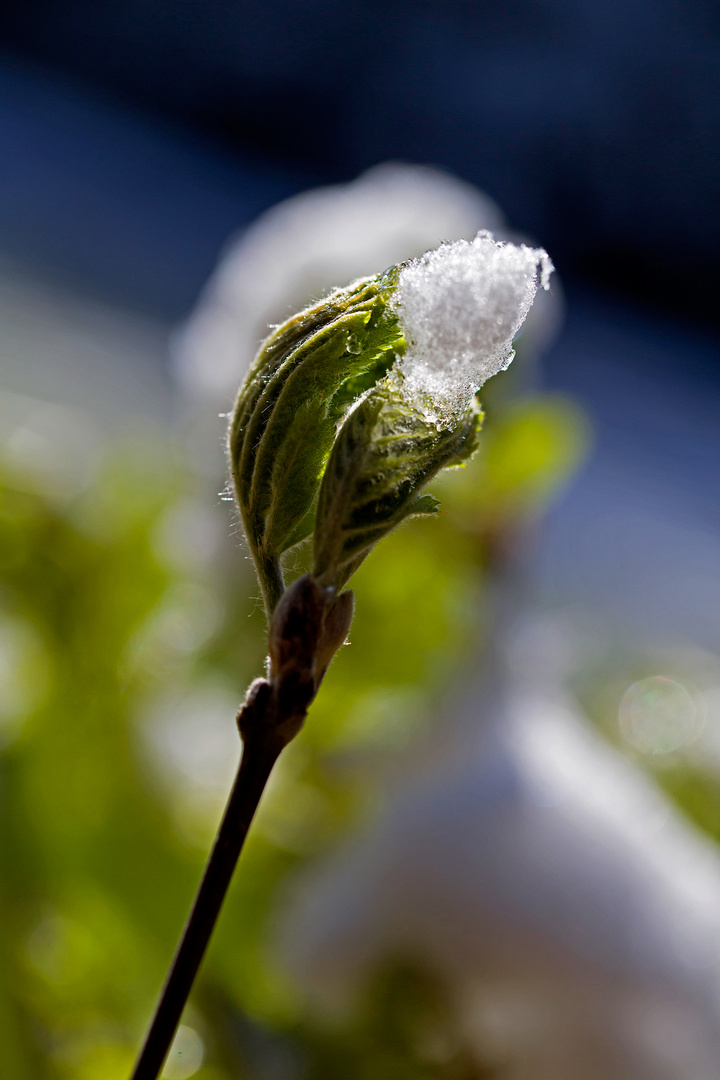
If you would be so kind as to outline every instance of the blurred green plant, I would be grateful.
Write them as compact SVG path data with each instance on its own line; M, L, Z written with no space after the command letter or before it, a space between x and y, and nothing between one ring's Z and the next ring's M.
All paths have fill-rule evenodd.
M196 880L219 797L197 802L195 780L163 769L148 738L159 703L219 681L236 695L263 662L263 622L251 599L251 577L230 541L208 562L180 559L166 538L175 535L188 501L199 497L170 435L150 445L113 448L96 484L80 496L63 500L30 475L2 470L0 498L1 641L8 662L1 666L0 834L2 874L0 880L0 1019L4 1070L15 1080L125 1080L134 1048ZM409 1046L384 1051L385 1029L370 1032L365 1019L330 1032L305 1015L302 1003L268 958L266 944L273 895L295 866L335 841L372 800L377 764L399 749L429 715L431 696L454 671L478 631L486 560L498 531L539 512L573 468L584 433L575 409L564 401L537 397L493 415L476 458L438 481L443 511L422 529L404 528L357 573L364 600L355 618L352 643L331 668L303 738L288 749L245 852L246 872L235 883L186 1021L206 1043L206 1062L194 1074L201 1080L262 1076L221 1028L217 999L292 1046L313 1077L325 1078L345 1044L347 1075L369 1076L384 1053L409 1076L447 1076ZM390 1026L404 999L390 995L381 1007ZM204 636L193 635L203 605L217 614L204 620ZM378 986L367 996L369 1012L381 1008ZM295 574L303 571L304 548L296 557ZM504 471L501 461L525 463Z
M439 419L392 369L407 347L391 300L398 269L332 295L280 327L265 343L239 397L229 443L237 499L269 616L269 675L253 682L238 719L244 746L240 771L210 867L221 865L220 886L206 873L196 920L201 935L176 963L183 984L134 1075L150 1079L158 1072L207 941L260 793L280 750L293 738L351 624L352 594L340 591L374 545L413 513L433 515L433 530L401 532L395 545L380 546L371 571L359 568L366 601L340 672L331 671L308 737L283 758L272 797L247 848L247 871L234 891L193 1008L165 1075L252 1075L252 1066L238 1061L209 1020L220 997L261 1027L280 1028L307 1052L311 1074L325 1076L337 1037L312 1024L265 955L263 944L269 897L294 863L326 844L359 809L368 786L352 782L351 759L401 745L423 711L428 691L451 673L474 634L484 571L503 542L540 509L570 470L582 440L581 423L567 403L537 400L514 406L490 426L483 451L470 465L482 414L471 394ZM264 650L259 633L248 636L248 575L237 561L183 557L187 502L198 498L173 438L156 433L151 443L114 449L95 487L66 499L31 475L6 474L0 513L6 642L2 789L8 806L1 823L5 873L1 896L7 976L1 1010L14 1075L58 1078L126 1075L133 1038L190 889L208 816L196 808L196 833L189 829L195 749L179 755L180 728L153 754L156 722L142 719L214 686L234 691L259 668ZM384 1021L345 1028L357 1076L376 1075L380 1062L407 1077L466 1075L437 1060L392 1035L413 994L385 993L392 980L378 983ZM518 315L507 316L485 359L494 371L505 363ZM444 514L420 488L446 464L465 465L444 481ZM539 254L523 249L518 289L509 293L522 309ZM279 559L288 553L295 579L286 589ZM175 782L168 783L168 759L177 763ZM209 1064L201 1063L203 1038L209 1049Z

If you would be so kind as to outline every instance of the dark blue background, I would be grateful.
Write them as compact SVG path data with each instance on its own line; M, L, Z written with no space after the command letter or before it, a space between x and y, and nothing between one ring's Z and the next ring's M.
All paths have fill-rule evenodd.
M566 280L584 282L670 313L708 323L717 320L717 248L720 241L720 7L709 0L515 0L496 5L460 0L307 0L293 3L133 0L115 4L86 0L14 0L0 14L0 129L2 165L0 225L5 249L74 278L83 286L173 319L189 308L227 234L280 197L310 184L348 179L376 161L392 158L442 165L485 189L502 205L514 227L527 231L550 250Z

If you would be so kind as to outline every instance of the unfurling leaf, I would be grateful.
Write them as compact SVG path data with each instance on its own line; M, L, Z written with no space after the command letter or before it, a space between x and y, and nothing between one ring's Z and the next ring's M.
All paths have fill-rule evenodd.
M270 616L284 591L280 557L290 548L313 534L314 575L336 590L347 580L374 544L410 515L435 514L438 503L420 490L441 468L467 458L475 449L481 414L473 396L480 385L512 360L512 341L533 302L541 267L544 286L552 266L544 251L495 242L488 233L480 233L473 242L459 241L336 291L278 327L264 342L238 396L229 435L229 453L237 501Z

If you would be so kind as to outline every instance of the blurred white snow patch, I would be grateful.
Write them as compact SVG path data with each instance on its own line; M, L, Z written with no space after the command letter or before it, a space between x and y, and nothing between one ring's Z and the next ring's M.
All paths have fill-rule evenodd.
M451 992L469 1043L480 1056L497 1053L509 1080L635 1080L639 1076L670 1080L709 1080L720 1075L720 862L716 847L685 820L654 782L597 735L577 709L556 674L534 678L543 643L534 664L518 666L512 653L517 640L527 657L528 639L513 623L495 632L493 655L475 671L443 723L444 752L433 763L396 779L380 819L323 867L315 866L299 886L281 932L284 961L318 1003L335 1010L350 1005L374 972L394 956L412 957L438 974ZM655 1037L680 1028L683 1039Z
M281 322L329 290L417 256L440 243L474 235L481 227L502 233L504 219L497 205L474 187L435 168L386 162L369 170L352 183L306 191L271 208L229 246L190 319L174 338L174 354L178 375L187 389L230 402L270 324Z
M438 423L449 423L466 408L473 394L492 376L505 369L514 357L512 342L526 318L536 294L539 276L546 291L553 265L545 250L496 241L490 232L483 230L471 241L459 240L429 251L401 271L393 305L409 346L399 365L406 394Z

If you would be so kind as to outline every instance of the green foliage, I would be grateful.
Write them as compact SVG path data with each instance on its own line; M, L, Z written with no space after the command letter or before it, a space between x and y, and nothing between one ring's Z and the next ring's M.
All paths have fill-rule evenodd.
M314 575L340 588L374 545L410 515L434 513L437 503L432 497L419 497L418 492L442 467L457 463L470 456L475 448L482 415L477 407L470 408L456 427L440 429L408 406L399 393L384 389L367 397L351 414L338 436L322 481L316 518L314 548Z
M268 613L273 611L285 589L280 556L313 533L313 575L338 590L349 580L371 548L409 516L435 513L437 500L418 493L443 467L465 461L475 451L482 415L475 403L450 427L439 427L403 394L388 370L407 346L389 302L401 268L395 267L379 277L365 279L333 294L284 323L264 342L238 396L229 433L229 450L236 496Z
M208 700L218 686L228 698L227 728L234 735L234 708L250 679L263 669L264 631L248 563L241 559L224 515L219 529L228 542L209 560L180 560L163 539L182 531L178 509L199 498L191 475L169 435L147 446L114 448L98 483L81 497L63 502L27 475L0 475L0 1039L3 1075L22 1080L125 1080L197 884L226 792L163 762L152 740L158 707L177 715L177 743L184 741L181 702ZM538 396L492 414L473 460L436 478L439 513L426 495L413 509L432 512L420 527L411 521L378 544L372 560L357 570L358 608L349 643L333 663L304 731L284 755L250 837L185 1020L202 1035L208 1056L193 1080L266 1080L270 1076L360 1080L480 1080L493 1075L490 1065L468 1059L441 984L407 964L379 972L354 1012L333 1025L310 1014L300 991L282 975L270 945L274 920L296 870L340 840L359 818L373 811L379 775L433 713L433 706L476 638L481 624L484 574L495 536L536 516L564 485L587 439L584 422L571 402ZM659 778L702 827L719 836L720 781L688 760ZM217 509L211 496L201 510L210 517Z
M166 812L149 795L130 736L128 706L137 690L121 675L121 659L129 639L166 588L167 577L152 555L149 525L158 513L158 492L153 505L121 507L118 489L112 524L104 522L99 536L80 507L58 507L36 490L26 477L5 478L0 507L0 543L4 616L26 629L35 643L34 667L25 677L39 680L43 691L27 696L27 706L2 753L0 833L2 872L0 920L3 930L5 992L19 1043L13 1078L84 1076L77 1032L85 1032L89 1055L106 1041L101 1031L109 1016L133 1028L138 1022L136 995L150 992L154 969L152 958L168 943L168 910L181 917L177 900L165 895L168 875L188 888L191 878L168 837Z
M13 662L2 668L0 776L0 951L0 1029L8 1074L15 1080L125 1079L188 909L225 791L217 792L211 813L192 797L193 783L161 768L148 743L156 703L201 695L208 681L233 687L238 703L248 681L262 668L263 630L247 598L253 584L233 544L206 569L167 556L160 541L193 491L169 444L158 443L137 454L113 452L115 463L83 497L63 503L36 485L32 476L3 475L0 490L0 642ZM207 1041L211 1062L196 1075L202 1080L243 1076L231 1054L225 1061L219 1033L204 1003L211 987L221 987L227 1001L274 1028L297 1023L299 1003L267 958L266 929L276 891L298 861L332 841L365 804L367 788L351 759L356 750L395 745L422 710L417 695L451 665L452 651L470 628L460 562L436 574L432 537L419 538L410 530L400 548L381 547L375 573L369 576L353 642L330 672L308 734L281 764L271 793L261 811L207 961L190 1019ZM220 613L213 630L202 630L208 604ZM377 705L387 697L394 713L383 722ZM397 619L386 619L386 597L398 605ZM417 578L428 578L428 587L417 596ZM336 754L351 754L338 772ZM232 703L227 714L228 730L234 731Z
M170 439L160 438L150 445L133 442L113 450L96 486L71 501L61 501L26 475L2 475L0 506L0 642L8 662L0 668L0 838L2 874L0 878L0 1022L7 1072L16 1080L68 1080L101 1075L106 1080L125 1078L190 903L223 797L199 802L192 782L159 763L148 740L157 706L206 694L205 686L225 685L238 703L249 680L261 670L264 647L262 621L253 611L252 582L233 542L207 566L166 554L162 538L182 531L178 510L197 495ZM249 841L194 999L193 1022L209 1045L210 1062L197 1076L202 1080L243 1076L206 1007L211 988L218 988L232 1007L317 1049L329 1037L302 1019L302 1005L267 958L267 929L277 891L296 864L334 841L369 803L377 762L402 746L428 712L430 696L448 675L474 634L483 564L470 531L452 523L464 501L448 492L439 516L429 496L412 510L434 513L422 531L409 526L378 547L372 566L357 575L362 597L349 645L332 666L305 732L284 758ZM483 457L452 473L467 480L476 514L483 515ZM351 1040L358 1070L371 1070L380 1036L355 1035ZM232 705L226 722L233 731Z
M405 345L396 320L387 307L391 278L384 276L364 280L336 293L282 324L264 343L237 398L229 437L229 450L236 496L269 611L273 609L283 589L279 560L281 555L312 532L314 505L327 459L339 425L354 402L383 376Z

